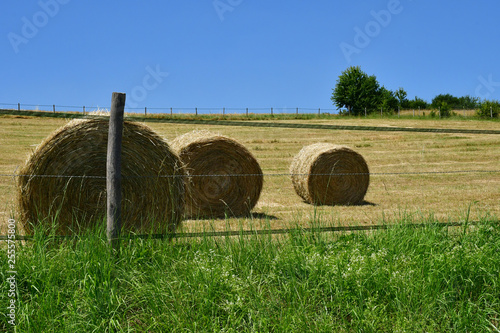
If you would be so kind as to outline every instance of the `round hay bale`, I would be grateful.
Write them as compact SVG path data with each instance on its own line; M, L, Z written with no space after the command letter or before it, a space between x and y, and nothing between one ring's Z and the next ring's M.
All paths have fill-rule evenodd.
M37 147L19 172L22 176L18 177L18 208L22 225L27 233L31 233L34 226L41 223L48 226L55 222L57 234L75 233L102 222L105 226L106 206L106 165L109 119L94 119L90 120L74 120L54 132ZM184 184L184 172L178 156L171 150L166 142L149 128L143 125L125 121L122 140L122 231L138 233L157 232L173 232L181 220L183 212Z
M319 205L354 205L362 203L364 197L368 188L369 182L369 169L363 157L359 154L347 147L324 143L317 143L304 147L294 158L290 167L290 172L292 175L292 182L296 193L308 203Z
M186 188L186 200L185 215L192 218L201 217L223 217L227 215L236 216L248 215L258 201L263 184L263 178L262 171L256 159L243 145L228 137L205 131L193 131L177 137L171 144L172 148L177 152L186 169L188 180Z

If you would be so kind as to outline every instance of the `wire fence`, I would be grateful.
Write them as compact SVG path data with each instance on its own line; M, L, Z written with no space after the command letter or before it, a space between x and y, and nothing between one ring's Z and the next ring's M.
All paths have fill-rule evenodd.
M250 122L232 122L217 121L216 125L270 127L327 129L352 130L400 131L450 133L493 134L500 134L500 130L469 130L465 129L421 128L376 127L360 126L343 126L312 124L297 124ZM188 175L192 177L249 177L253 176L274 177L315 176L330 176L334 177L361 175L378 176L400 176L423 175L470 174L487 174L500 173L500 169L488 170L475 170L470 170L395 172L346 173L311 174L293 173L236 174L222 174ZM264 230L244 230L201 232L185 232L172 235L136 235L131 238L179 238L213 236L231 236L261 234L281 234L293 232L298 229L268 229ZM365 226L324 227L320 228L301 228L300 231L309 232L317 231L322 232L348 231L385 229L391 226L377 225ZM0 174L0 177L10 177L14 178L23 177L75 178L92 178L105 180L107 176L83 175L57 175L45 174L37 175L13 173ZM22 105L28 107L34 107L42 112L62 112L59 108L66 108L66 113L71 108L77 108L70 106L53 106L51 111L48 105ZM132 178L186 177L183 175L139 175ZM20 112L34 110L22 109L20 104L8 104L0 103L0 108L6 105L15 107L6 110L12 110ZM244 110L247 114L251 110L259 110L264 111L270 109L230 109L222 108L222 113L238 110ZM439 226L462 226L464 222L447 222ZM83 106L79 113L84 115L92 111L94 107L87 108ZM195 108L196 114L215 109L201 109ZM31 236L20 236L16 235L16 239L29 240ZM194 110L186 108L180 108L176 110L187 112ZM0 240L6 240L7 236L0 236ZM152 110L162 110L162 108L152 108ZM95 107L96 112L103 108ZM414 224L421 227L427 224ZM271 114L276 111L270 108ZM319 115L322 109L317 109ZM170 108L171 115L174 108ZM300 109L310 111L314 109ZM46 110L40 110L43 106ZM299 113L299 107L295 111ZM147 107L144 112L147 114Z
M125 107L125 113L151 115L151 114L162 115L221 115L244 115L248 116L253 114L264 115L277 115L281 114L292 115L327 115L338 114L340 110L333 108L288 107L267 107L263 108L253 107L195 107L149 107ZM38 104L16 103L0 103L0 109L5 110L30 111L35 112L39 111L43 112L64 113L68 112L86 114L110 110L110 106L74 105ZM389 110L382 110L370 113L375 115L394 114L398 116L404 116L421 117L432 116L436 114L440 117L440 110L422 109L399 109L395 111ZM467 109L463 108L450 111L456 115L464 117L471 117L476 116L478 109ZM365 109L365 117L368 113ZM491 118L495 117L492 112Z
M205 174L189 175L189 177L258 177L262 176L267 177L282 177L286 176L290 177L295 176L333 176L337 177L346 176L353 176L366 175L371 176L404 175L433 175L446 174L489 173L500 173L500 169L496 170L462 170L440 171L407 172L381 172L359 173L274 173L252 174ZM36 177L45 178L79 178L102 179L106 179L106 176L78 175L42 175L18 174L12 173L14 174L0 174L0 177L23 177L38 178ZM123 178L175 178L186 177L183 175L178 175L152 175L130 176L123 176Z
M258 108L256 107L252 108L212 107L147 107L137 108L125 107L125 112L133 114L142 114L146 115L151 114L178 115L188 114L191 115L221 115L238 114L242 115L259 114L265 115L284 114L336 114L339 110L331 108L316 108L298 107L292 108L286 107L274 108L276 107ZM85 114L110 110L110 106L63 105L59 105L15 103L0 103L0 109L6 110L29 111L39 111L56 113L59 112L73 112Z
M135 117L131 118L127 118L136 121L183 124L200 125L238 126L245 127L259 127L264 128L268 127L281 128L306 129L339 130L368 131L395 132L416 132L437 133L460 134L500 134L500 130L468 129L438 128L405 127L371 126L345 125L318 124L308 123L290 123L266 121L257 122L247 120L243 121L231 120L223 120L217 119L208 121L200 119L187 119L171 117ZM41 117L46 116L51 117L60 115L67 118L105 117L102 115L77 114L65 113L55 113L40 111L19 111L8 109L0 109L0 113L16 115L24 115Z

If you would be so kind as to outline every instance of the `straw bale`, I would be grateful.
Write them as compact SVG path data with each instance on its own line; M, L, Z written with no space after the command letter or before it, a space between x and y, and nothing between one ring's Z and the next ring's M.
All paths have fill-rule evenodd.
M258 201L263 184L263 178L262 171L255 157L241 144L231 138L206 131L193 131L177 137L171 144L172 148L177 152L186 169L188 180L186 187L186 201L185 215L190 218L205 217L242 216L249 214L252 209Z
M52 133L35 149L19 172L20 175L30 175L18 177L18 201L19 219L26 233L32 233L34 225L41 223L48 225L56 223L57 234L68 234L92 227L99 223L105 223L106 205L106 165L109 119L74 120ZM178 156L171 150L166 142L145 125L126 121L124 125L122 144L122 232L173 232L181 220L183 212L184 182L184 173Z
M308 203L319 205L354 205L362 203L368 188L369 182L369 170L365 160L362 156L348 147L335 145L327 143L317 143L304 147L294 158L290 167L290 172L292 175L292 182L296 193Z

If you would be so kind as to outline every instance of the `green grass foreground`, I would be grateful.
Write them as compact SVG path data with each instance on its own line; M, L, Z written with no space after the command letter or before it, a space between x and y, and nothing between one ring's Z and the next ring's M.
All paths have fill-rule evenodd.
M78 240L52 241L40 236L24 245L17 241L17 332L324 332L362 331L497 332L500 325L500 226L496 218L486 217L477 224L451 228L438 227L432 219L425 228L412 228L404 218L397 227L373 232L335 233L293 232L287 235L275 236L268 235L172 240L124 240L119 258L111 256L103 231ZM6 275L8 270L6 250L2 247L0 258L2 284L0 291L0 329L10 329L5 316L8 301Z

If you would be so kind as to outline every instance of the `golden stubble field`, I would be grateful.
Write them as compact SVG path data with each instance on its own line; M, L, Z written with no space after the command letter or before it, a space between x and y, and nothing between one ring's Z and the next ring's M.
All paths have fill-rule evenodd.
M391 223L403 216L412 216L416 223L432 216L444 222L463 220L470 206L470 219L476 219L487 214L500 216L500 135L424 133L270 128L156 123L146 123L167 140L193 130L207 130L229 136L243 144L256 156L264 173L264 186L253 218L202 220L188 220L183 222L182 230L189 231L237 229L283 228L301 225L307 228L313 218L325 225L358 225ZM317 142L326 142L348 146L364 156L371 171L370 185L365 199L367 204L359 206L323 206L315 207L305 203L295 194L288 171L291 161L302 147ZM63 119L4 116L0 118L0 175L13 174L24 162L31 150L53 131L68 121ZM500 129L499 123L473 120L365 119L341 119L287 120L282 122L345 125L429 128L482 129ZM9 217L15 217L15 178L6 176L0 176L0 220L4 225L1 231L5 234L5 223Z

